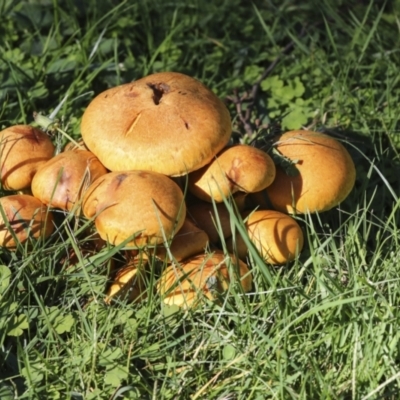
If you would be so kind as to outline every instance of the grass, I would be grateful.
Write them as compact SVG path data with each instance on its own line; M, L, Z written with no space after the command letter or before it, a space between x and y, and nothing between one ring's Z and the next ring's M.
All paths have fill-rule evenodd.
M122 300L110 307L103 303L112 258L121 259L121 247L107 247L94 254L83 251L89 222L58 214L59 228L49 241L34 243L33 251L24 245L15 253L0 248L0 399L7 399L293 399L398 399L400 391L400 288L400 205L399 120L400 84L398 75L400 10L400 1L328 1L316 2L219 0L215 2L142 0L135 2L107 0L96 1L6 0L0 3L0 50L0 124L33 123L33 111L52 116L59 127L50 133L60 148L66 141L60 129L79 140L79 118L90 100L103 89L158 71L169 70L184 72L202 80L222 98L249 91L268 66L277 60L275 68L262 82L249 122L260 138L265 132L263 126L280 121L284 129L307 127L330 133L343 140L354 158L358 172L355 189L344 203L328 213L298 217L306 238L306 246L300 257L290 265L278 268L263 264L255 251L250 251L249 264L254 275L254 291L246 295L233 286L219 304L205 302L199 309L184 311L164 306L159 296L151 292L145 302L130 304ZM234 125L234 141L248 140L236 106L228 101ZM161 267L156 262L148 279L153 286ZM71 250L77 254L77 267L67 269L72 260ZM292 41L292 50L280 58L281 51ZM232 223L239 231L242 226L232 212Z

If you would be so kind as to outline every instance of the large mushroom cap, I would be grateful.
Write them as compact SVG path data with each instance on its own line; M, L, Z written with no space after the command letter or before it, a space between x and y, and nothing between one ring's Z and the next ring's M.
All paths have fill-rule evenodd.
M4 189L9 190L22 190L30 187L32 179L40 165L44 163L53 156L55 148L49 137L43 131L28 125L16 125L5 129L0 132L0 154L1 182Z
M11 195L0 198L0 205L3 211L0 215L0 246L11 248L17 247L18 243L24 243L30 238L48 237L54 230L53 219L53 215L41 201L30 195Z
M81 132L85 143L107 168L112 171L137 170L148 170L162 173L169 176L180 176L197 169L208 163L229 141L231 133L231 122L229 113L223 102L210 90L196 79L179 73L164 72L147 76L137 81L112 88L100 94L89 104L82 117Z
M275 180L266 190L269 199L275 209L284 212L293 213L320 212L328 210L334 207L346 198L354 186L356 175L354 163L349 153L339 141L325 134L309 131L298 130L285 133L280 137L276 148L285 157L298 162L294 165L298 171L298 175L288 174L278 166Z
M87 191L83 199L82 208L84 215L88 218L95 218L96 228L102 238L115 245L119 244L138 233L126 246L135 246L154 245L170 239L182 226L186 215L186 208L182 191L176 183L166 176L154 172L135 170L137 171L114 172L106 174L94 181Z

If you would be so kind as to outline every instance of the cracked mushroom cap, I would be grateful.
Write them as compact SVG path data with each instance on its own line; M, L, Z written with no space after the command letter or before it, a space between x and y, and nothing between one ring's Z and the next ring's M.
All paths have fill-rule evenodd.
M107 173L106 169L94 154L85 150L76 150L61 153L49 160L40 167L33 179L31 188L33 195L47 205L65 210L72 210L77 203L83 196L84 193L93 181L99 177Z
M270 185L273 181L275 177L275 165L271 157L265 152L257 148L247 145L236 145L225 149L220 152L211 163L189 174L189 183L188 187L190 192L202 200L210 202L222 202L224 197L227 197L237 192L251 193L261 191Z
M2 187L6 190L21 190L29 188L33 178L38 168L53 156L55 148L49 137L41 130L28 125L16 125L5 129L0 132L0 157L1 179Z
M345 199L351 191L355 183L356 173L354 162L345 147L337 140L327 135L317 132L297 130L284 133L279 139L276 148L283 156L293 161L297 160L295 166L298 171L298 175L287 174L281 167L277 167L277 172L275 180L265 191L273 207L281 212L293 213L322 212L333 208Z
M54 230L53 219L53 215L41 201L30 195L11 195L0 198L0 203L6 219L3 217L3 213L0 213L0 246L13 249L17 247L18 243L24 244L30 238L45 238L51 235Z
M214 156L228 143L231 135L231 120L227 107L211 90L195 79L180 73L170 72L163 72L147 76L134 82L112 88L100 94L89 104L82 117L81 132L85 143L107 168L112 171L139 170L155 171L170 176L179 176L200 168L211 161Z
M239 281L244 291L249 292L252 286L252 276L246 264L232 256L228 256L218 250L211 254L199 254L191 257L178 264L173 264L164 270L157 285L157 290L163 298L164 303L168 305L176 305L186 308L197 305L202 294L211 300L215 299L217 294L226 291L233 280Z
M170 239L183 225L186 214L186 208L182 191L176 183L166 176L155 172L135 170L131 171L113 172L106 174L94 181L85 194L82 204L83 213L88 218L94 218L96 228L102 238L112 244L117 245L132 237L126 246L139 247L147 245L155 245Z

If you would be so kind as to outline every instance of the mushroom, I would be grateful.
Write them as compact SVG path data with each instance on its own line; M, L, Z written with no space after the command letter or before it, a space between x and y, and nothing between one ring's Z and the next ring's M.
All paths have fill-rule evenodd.
M337 140L327 135L316 132L298 130L285 133L280 137L275 148L285 157L293 161L297 170L296 174L288 174L282 167L278 167L275 180L265 191L274 209L284 212L293 213L322 212L333 208L345 199L351 191L355 183L356 172L353 160L344 146Z
M94 154L88 151L82 150L74 150L61 153L49 160L40 167L33 179L31 189L34 196L41 200L44 204L65 210L72 210L81 199L85 191L95 179L107 173L107 171Z
M201 229L206 232L211 243L216 244L220 242L221 236L226 239L232 235L231 224L231 216L224 203L213 204L206 202L199 201L189 206L187 210L188 214Z
M0 204L2 211L0 214L0 246L12 249L16 248L19 244L23 244L30 238L47 238L54 230L53 219L53 215L41 201L30 195L20 194L22 195L11 195L0 198Z
M213 158L229 141L231 134L231 121L229 111L222 101L209 89L194 78L176 72L163 72L147 76L134 82L118 86L99 94L87 107L82 117L81 132L85 143L107 168L112 171L139 170L155 171L170 176L180 176L197 169L210 162Z
M144 300L147 296L148 285L147 284L146 276L148 272L146 269L148 262L147 256L144 257L136 252L136 255L129 260L124 266L117 270L111 285L108 289L104 302L109 305L113 300L120 299L125 299L129 302L136 302Z
M182 192L178 185L166 176L155 172L135 170L137 171L113 172L106 174L94 181L85 194L82 205L84 215L88 218L94 218L96 228L102 238L112 244L117 245L127 240L126 246L137 247L148 245L155 245L169 240L182 227L186 214L186 208Z
M243 214L249 238L267 264L280 265L294 260L303 248L304 240L303 233L298 223L289 215L273 210L259 210L252 212L247 212ZM227 241L228 250L236 253L240 259L246 259L247 247L242 237L239 234Z
M157 285L157 289L166 305L177 305L184 308L198 305L202 294L211 300L215 300L218 294L227 291L231 283L235 281L240 283L244 292L250 291L252 286L252 276L246 264L230 255L226 255L221 251L217 250L211 254L199 254L191 257L178 264L174 263L164 270Z
M209 240L207 233L198 227L190 218L186 217L181 228L174 236L168 248L162 244L157 246L154 250L156 257L162 260L173 261L181 261L191 256L204 251L208 244Z
M1 180L2 187L6 190L22 190L30 187L34 175L39 167L53 156L55 148L49 137L43 131L28 125L16 125L5 129L0 132L0 158Z
M271 157L264 151L248 145L237 145L235 146L226 148L218 154L212 162L198 170L189 174L189 190L199 198L205 201L212 202L212 200L222 203L223 199L239 191L247 193L257 192L262 190L269 186L273 181L275 177L275 166Z

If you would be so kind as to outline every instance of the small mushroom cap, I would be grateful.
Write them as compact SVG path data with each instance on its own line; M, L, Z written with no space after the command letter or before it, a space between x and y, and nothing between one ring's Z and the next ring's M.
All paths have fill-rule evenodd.
M84 215L88 218L95 218L95 226L101 237L114 245L119 244L136 234L127 244L127 246L136 247L158 244L170 239L182 227L186 214L186 208L182 191L176 183L166 176L155 172L135 170L136 171L113 172L106 174L94 181L85 194L82 205Z
M322 212L333 208L345 199L351 191L355 183L356 172L353 160L344 146L337 140L327 135L315 132L298 130L285 133L280 137L276 148L284 156L292 160L299 160L295 165L299 173L295 176L288 175L282 168L278 166L275 181L265 190L274 209L284 212L293 213Z
M116 273L112 283L108 289L104 302L109 305L114 299L125 299L129 302L134 302L143 301L147 296L147 290L148 288L146 276L148 272L146 269L148 261L143 259L139 256L118 270Z
M189 174L189 190L199 198L205 201L209 201L222 202L224 198L239 191L247 193L257 192L262 190L269 186L273 181L275 177L275 165L271 157L265 152L257 148L246 145L237 145L225 149L217 155L213 161L200 169Z
M84 193L93 181L99 177L107 173L106 169L94 154L88 151L82 150L62 152L49 160L40 167L33 179L31 189L34 196L41 200L44 204L65 210L72 210L78 201L82 198Z
M161 260L175 261L179 262L189 257L204 251L208 244L209 240L207 233L198 227L190 218L186 217L181 229L175 234L169 247L169 253L164 245L157 246L155 250L155 255ZM174 258L171 260L170 253Z
M186 308L197 305L201 297L200 292L213 301L217 292L223 292L227 290L232 279L237 278L245 292L250 291L252 286L252 276L247 266L244 262L237 260L232 256L226 256L223 252L218 250L211 254L199 254L185 260L178 265L173 264L164 270L157 286L158 291L161 295L165 304L172 305L174 304Z
M83 114L81 128L82 136L89 149L98 156L102 163L111 171L138 170L146 170L158 172L170 176L179 176L199 168L208 163L229 141L231 134L231 121L229 111L222 101L209 89L194 78L176 72L163 72L147 76L134 82L112 88L98 95L89 105Z
M276 265L280 265L294 260L303 247L304 239L303 233L298 223L289 215L273 210L260 210L250 213L248 212L243 215L244 219L247 217L245 224L250 239L265 261L270 264ZM240 259L245 259L247 251L247 247L242 237L238 235L228 243L228 249L232 250L232 242L234 244L237 254Z
M28 125L16 125L5 129L0 132L0 158L1 182L4 189L9 190L21 190L29 188L36 172L39 167L53 156L55 148L49 137L41 130Z
M0 204L7 220L3 219L3 213L0 213L0 246L12 249L17 247L18 243L24 244L30 238L45 238L51 235L54 230L53 219L53 215L41 201L30 195L11 195L0 198Z

